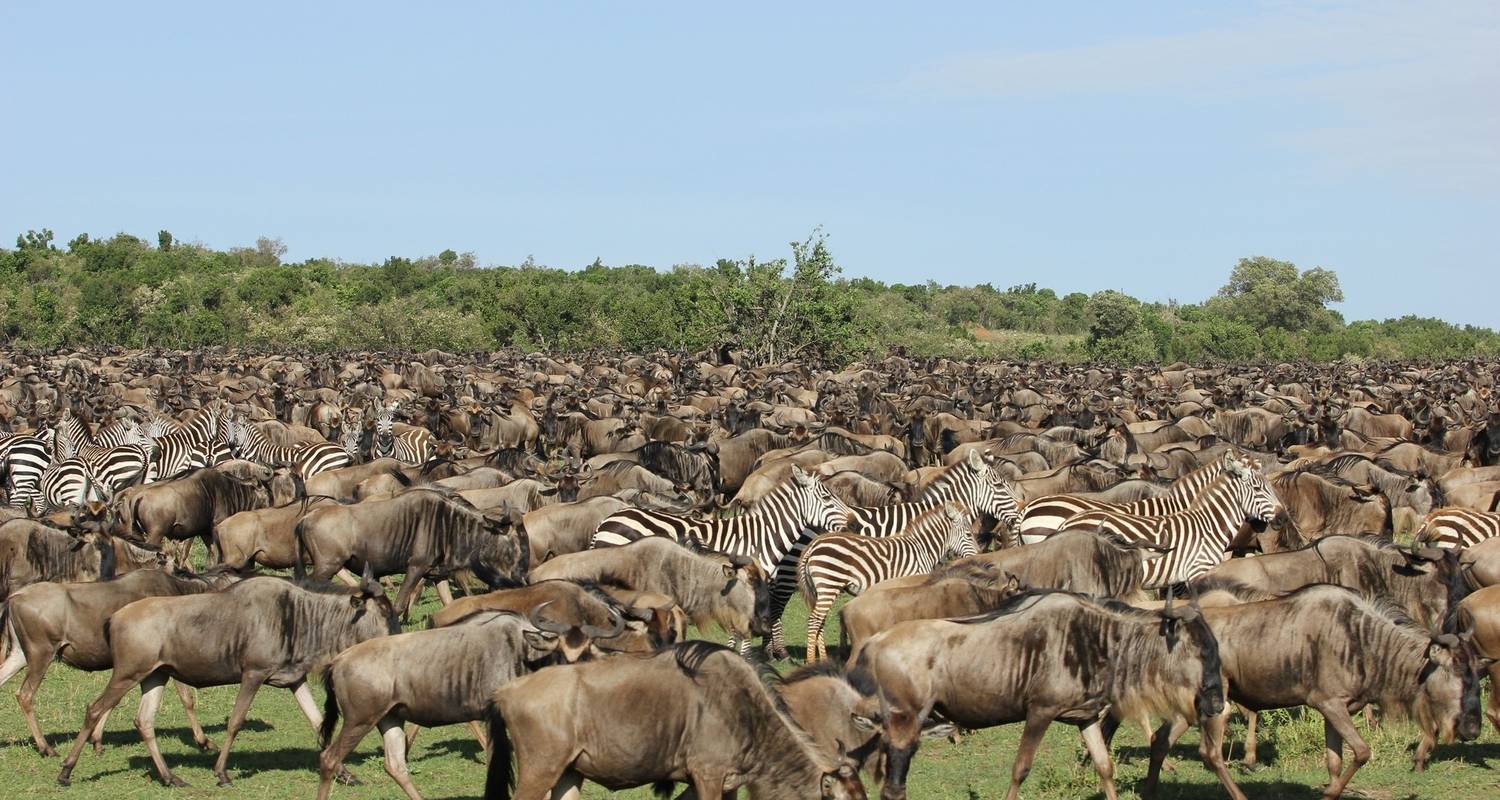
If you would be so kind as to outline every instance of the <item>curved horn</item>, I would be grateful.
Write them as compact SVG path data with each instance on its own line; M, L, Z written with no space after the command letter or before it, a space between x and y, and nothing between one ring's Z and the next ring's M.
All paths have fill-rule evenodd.
M626 625L624 617L618 610L610 608L611 624L610 628L602 628L589 625L580 625L580 630L587 636L594 639L609 639L618 636L624 632Z
M546 606L552 603L552 601L546 601L531 609L527 615L528 621L539 630L559 635L563 635L569 632L571 626L559 623L549 622L541 619L540 612Z

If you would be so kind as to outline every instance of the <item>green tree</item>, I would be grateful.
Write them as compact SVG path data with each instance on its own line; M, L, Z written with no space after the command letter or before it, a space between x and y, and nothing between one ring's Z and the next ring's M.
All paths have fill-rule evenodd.
M1332 329L1341 319L1327 308L1328 304L1343 301L1343 294L1336 274L1330 270L1315 268L1300 272L1294 263L1259 256L1241 259L1232 271L1229 281L1209 305L1232 318L1259 329L1273 327L1294 331L1313 329L1325 331Z

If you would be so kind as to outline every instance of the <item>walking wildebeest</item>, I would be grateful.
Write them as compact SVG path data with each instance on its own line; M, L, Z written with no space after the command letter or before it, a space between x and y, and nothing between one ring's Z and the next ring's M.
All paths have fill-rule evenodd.
M1146 723L1151 717L1205 721L1223 711L1224 697L1216 640L1195 606L1148 613L1117 602L1054 590L1039 590L1016 595L993 612L960 620L920 620L903 622L868 639L853 666L869 671L882 690L887 774L881 798L896 800L906 797L906 776L927 718L935 712L962 728L984 728L1025 721L1006 799L1016 800L1046 728L1056 719L1079 727L1107 798L1116 798L1112 765L1099 722L1106 714ZM1217 749L1199 749L1226 789L1235 786Z
M495 693L490 725L493 750L486 786L486 800L533 800L569 796L586 779L613 789L671 782L689 782L697 799L718 798L747 785L752 797L768 800L859 800L866 795L853 766L840 754L824 751L763 683L752 666L731 650L705 641L682 643L648 656L625 655L591 662L550 667L511 682Z
M145 598L127 605L110 618L108 637L114 669L106 689L89 707L57 781L66 787L85 743L102 718L138 683L143 693L135 721L163 785L186 785L167 768L156 742L154 721L163 687L169 678L195 687L240 684L214 771L221 786L230 784L226 763L235 737L261 684L290 689L316 732L323 721L305 680L311 668L357 642L400 632L395 610L368 572L354 594L342 588L270 577L249 578L220 593Z

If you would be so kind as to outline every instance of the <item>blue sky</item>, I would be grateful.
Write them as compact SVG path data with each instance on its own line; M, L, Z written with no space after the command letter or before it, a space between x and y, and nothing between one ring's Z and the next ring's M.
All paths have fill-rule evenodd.
M456 248L498 265L533 258L548 265L709 263L718 257L785 256L788 242L822 225L846 274L907 282L1039 284L1065 291L1119 288L1145 298L1197 301L1221 286L1237 257L1262 254L1338 271L1350 319L1414 313L1500 326L1489 289L1500 272L1500 10L1495 2L1254 4L1150 3L753 4L753 12L714 4L40 3L7 0L0 8L6 121L0 124L0 235L50 226L64 242L77 233L172 233L219 248L280 236L295 260L320 255L359 262Z

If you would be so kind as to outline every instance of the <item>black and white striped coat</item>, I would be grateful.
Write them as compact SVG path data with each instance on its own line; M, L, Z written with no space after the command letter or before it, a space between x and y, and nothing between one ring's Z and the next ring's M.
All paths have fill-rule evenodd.
M352 457L345 447L327 442L302 443L290 446L276 446L255 426L242 419L236 419L229 424L228 433L232 451L242 458L273 467L287 467L304 481L322 472L349 466L352 462Z
M919 517L946 502L956 502L973 515L984 514L999 520L1013 531L1022 519L1017 502L1018 490L996 467L997 459L972 448L967 458L952 465L925 487L917 499L912 502L872 507L857 506L851 508L850 530L866 536L891 536L903 531Z
M28 434L12 435L0 440L0 475L4 478L8 504L15 507L25 507L31 505L39 485L41 476L52 462L52 440L56 434L50 429Z
M791 480L762 499L752 511L730 518L690 517L629 507L603 519L592 538L591 547L620 546L647 536L667 536L681 543L691 542L715 551L752 558L771 581L772 632L768 649L776 657L784 657L785 647L781 614L795 589L797 560L815 530L838 530L848 527L851 509L824 484L798 467L793 467Z
M218 407L199 410L185 425L163 417L156 417L146 423L145 430L156 442L156 453L148 472L148 480L153 481L177 477L195 469L214 465L228 459L230 455L226 432L228 414Z
M1070 518L1064 525L1065 529L1082 528L1114 533L1131 542L1142 542L1172 549L1165 557L1144 562L1144 588L1161 588L1196 577L1225 560L1227 548L1245 521L1271 522L1284 508L1269 481L1253 466L1226 454L1222 473L1185 511L1164 516L1148 517L1107 510L1089 511Z
M414 466L424 465L434 457L436 447L433 435L426 428L412 427L396 432L393 414L394 408L387 408L377 417L373 451L374 458L393 458L407 465Z
M1041 496L1027 504L1019 525L1022 544L1032 544L1038 542L1052 532L1062 529L1064 523L1073 516L1090 511L1115 511L1140 516L1162 516L1183 512L1223 471L1224 461L1216 459L1176 479L1166 493L1122 504L1105 502L1075 495L1061 494Z
M854 534L831 533L816 538L804 549L797 568L799 588L808 607L807 658L812 661L827 657L822 628L837 596L845 592L857 595L880 581L931 572L946 554L961 557L973 555L978 550L972 534L974 519L963 505L949 501L929 510L897 536L875 538Z
M1487 539L1500 536L1500 513L1486 512L1460 507L1446 507L1433 510L1425 518L1415 537L1416 544L1451 549L1461 549L1471 547Z

